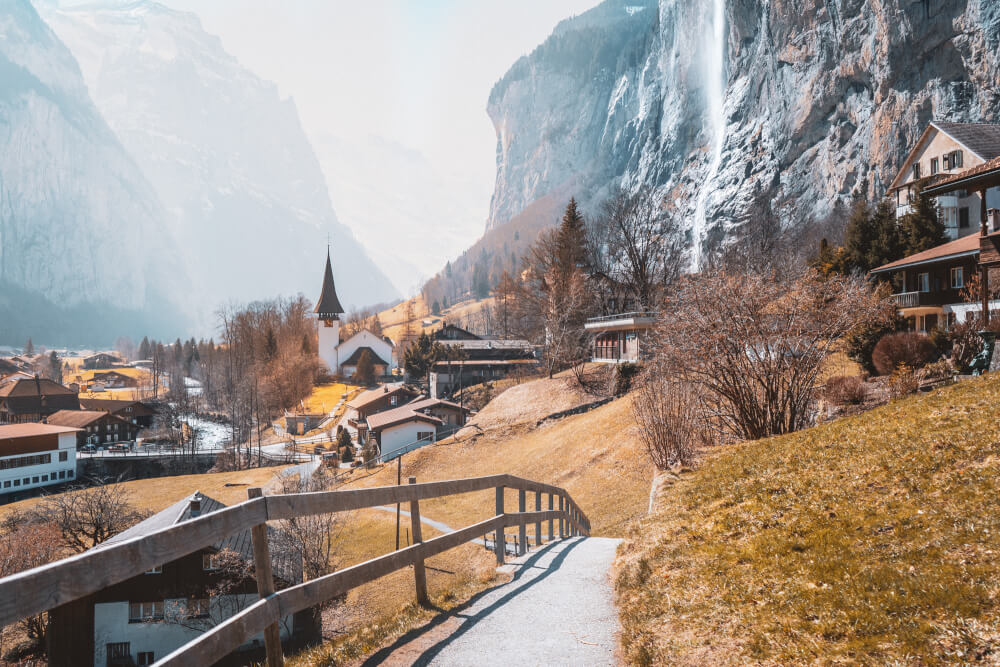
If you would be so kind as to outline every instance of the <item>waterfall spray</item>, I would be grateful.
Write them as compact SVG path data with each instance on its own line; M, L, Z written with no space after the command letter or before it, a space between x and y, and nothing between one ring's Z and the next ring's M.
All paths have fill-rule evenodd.
M692 271L698 271L701 267L703 259L703 246L707 230L706 207L707 199L721 163L726 123L724 104L726 83L725 70L726 41L725 34L725 0L712 0L713 11L712 20L712 39L707 61L707 113L712 132L710 157L708 171L702 183L697 196L692 236Z

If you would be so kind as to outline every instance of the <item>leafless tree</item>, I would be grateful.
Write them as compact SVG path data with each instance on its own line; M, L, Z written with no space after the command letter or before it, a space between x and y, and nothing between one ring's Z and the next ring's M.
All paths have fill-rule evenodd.
M106 480L96 480L96 485L69 492L46 496L31 512L33 521L53 525L58 530L64 546L78 553L100 544L145 518L147 514L137 509L130 501L130 494L121 483L110 483Z
M676 465L688 465L693 461L698 449L709 442L702 400L693 386L655 371L645 373L638 391L633 395L633 413L639 426L640 438L654 464L661 470Z
M60 532L57 527L49 523L9 522L0 534L0 578L49 563L57 559L63 548ZM47 614L43 612L22 620L19 625L37 649L44 649L48 625ZM3 654L3 630L0 626L0 655Z

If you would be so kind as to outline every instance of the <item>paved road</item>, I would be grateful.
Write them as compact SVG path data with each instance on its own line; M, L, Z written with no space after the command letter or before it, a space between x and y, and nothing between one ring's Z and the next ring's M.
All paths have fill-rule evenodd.
M606 538L576 538L551 543L513 563L514 580L479 594L463 606L442 614L427 626L411 632L370 658L365 664L461 666L474 665L614 665L618 621L612 598L609 571L619 540Z

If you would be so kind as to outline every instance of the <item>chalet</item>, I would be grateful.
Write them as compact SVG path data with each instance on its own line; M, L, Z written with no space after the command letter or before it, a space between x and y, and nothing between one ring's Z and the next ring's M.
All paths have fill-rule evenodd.
M434 340L442 341L449 340L479 340L483 338L453 324L447 323L433 333Z
M920 187L929 188L968 170L976 168L1000 156L1000 124L932 121L905 159L899 171L889 186L887 192L895 206L897 218L910 212L910 205ZM978 232L977 217L984 204L986 209L1000 208L1000 188L991 186L986 188L958 187L943 191L935 190L937 203L949 238L954 239Z
M477 337L473 339L463 338L445 338L438 341L446 350L445 357L436 362L430 372L430 393L432 398L451 394L468 386L501 379L509 376L526 374L537 370L539 364L535 356L533 346L526 340L507 340L485 339Z
M417 396L417 392L410 389L401 383L383 385L373 389L361 392L353 399L347 403L349 425L357 430L358 442L367 442L368 430L367 419L372 415L399 407L411 401Z
M13 423L38 422L60 410L80 410L79 396L67 387L48 379L35 377L30 379L19 379L0 385L0 424Z
M434 398L416 400L400 407L375 414L367 418L367 428L379 447L383 460L416 447L435 442L439 438L449 435L465 424L468 410L457 404Z
M253 561L251 532L247 530L228 537L217 543L50 612L49 665L53 667L87 664L102 667L113 665L149 665L259 600L250 565ZM143 536L224 508L223 504L197 492L95 547L100 549ZM284 543L276 530L268 527L273 573L279 588L300 583L302 579L302 563ZM313 642L318 635L310 609L285 619L279 626L283 642L290 649ZM263 638L262 634L239 648L242 660L229 663L244 664L262 653ZM84 662L80 656L93 656Z
M89 387L99 385L107 389L138 388L140 383L137 378L115 371L102 371L94 373L91 379L87 380L86 385Z
M73 480L76 474L76 446L78 429L74 428L35 423L0 425L0 498L9 499L23 491L64 483Z
M397 366L397 361L394 343L388 338L363 329L346 340L341 340L340 329L340 316L345 312L337 295L334 282L329 250L319 299L314 310L317 317L318 337L318 354L330 372L343 377L351 377L355 374L362 352L366 349L371 353L376 375L384 376L390 374Z
M645 359L649 350L646 341L653 331L656 320L656 313L645 311L634 311L589 318L584 325L585 331L593 337L591 358L594 363L637 363Z
M7 375L0 377L0 384L4 384L10 382L20 379L31 380L35 377L34 373L26 371L17 371Z
M83 358L83 368L86 370L105 369L109 369L115 366L124 363L122 359L110 353L100 352Z
M75 410L62 410L48 417L46 421L49 425L63 426L79 429L77 433L77 448L83 447L88 444L99 445L106 445L114 443L129 443L135 441L139 427L126 420L105 411Z
M979 204L977 234L966 235L944 244L874 269L870 274L877 277L893 277L900 290L892 296L913 330L927 331L965 321L969 314L995 310L1000 306L1000 302L987 300L989 278L988 269L1000 267L1000 210L986 208L992 200L990 193L1000 187L1000 156L975 167L939 178L925 190L928 194L939 198L953 193L972 192L977 194ZM986 288L983 292L983 300L978 303L967 303L960 294L972 276L977 272Z
M105 411L126 420L141 428L152 428L155 411L151 407L139 401L122 400L80 398L80 405L83 410Z

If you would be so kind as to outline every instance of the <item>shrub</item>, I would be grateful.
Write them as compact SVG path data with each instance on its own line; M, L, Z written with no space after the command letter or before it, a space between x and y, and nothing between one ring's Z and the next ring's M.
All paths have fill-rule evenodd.
M888 375L894 372L901 364L913 369L919 368L937 357L937 350L927 335L915 332L901 332L887 335L882 338L875 347L872 356L873 363L877 371L883 375Z
M637 376L641 369L640 365L633 363L622 363L617 366L614 377L614 386L613 391L615 396L620 396L630 391L635 377Z
M951 363L947 360L942 360L928 364L921 370L921 376L925 379L932 380L947 379L951 378L955 375L955 371Z
M872 359L873 352L878 342L886 335L901 331L905 328L905 320L898 313L896 306L886 298L884 305L880 308L877 316L865 319L847 333L844 338L844 352L853 360L860 364L866 373L873 374L877 372ZM877 290L877 294L881 297L887 297L888 286L880 286Z
M868 387L863 378L856 376L833 376L825 383L824 398L831 403L837 405L855 405L863 403L868 395Z
M702 403L692 385L668 379L658 374L648 374L636 395L633 405L633 413L640 427L639 435L657 469L665 470L675 465L687 465L692 463L698 448L707 442L705 425L700 408Z
M894 399L899 398L915 393L919 387L919 377L913 368L904 363L899 365L892 373L889 378L888 389L890 397Z

